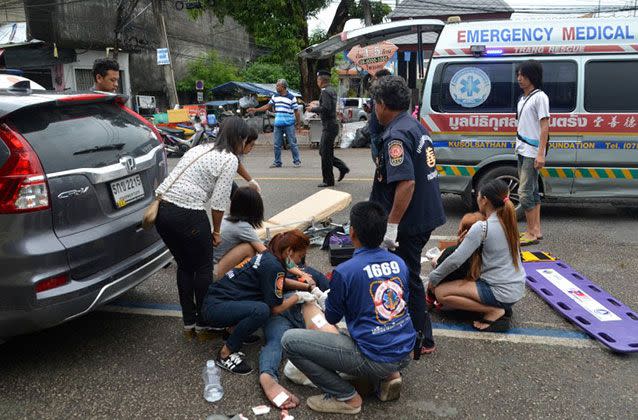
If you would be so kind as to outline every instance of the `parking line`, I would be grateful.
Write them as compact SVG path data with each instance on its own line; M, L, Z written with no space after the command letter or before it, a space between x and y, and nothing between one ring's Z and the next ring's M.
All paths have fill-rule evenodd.
M280 181L278 180L291 181L322 181L322 177L265 177L255 176L255 179L260 180L275 180ZM355 178L348 177L346 180L347 181L373 182L373 178ZM241 180L242 178L237 177L236 180Z
M578 331L550 328L535 328L519 327L513 328L506 333L490 333L476 331L471 325L463 324L433 323L433 332L435 336L443 337L480 340L494 342L507 342L521 344L534 344L580 348L595 348L600 347L584 333ZM139 315L181 318L182 314L178 304L165 304L127 301L116 301L100 308L100 311Z

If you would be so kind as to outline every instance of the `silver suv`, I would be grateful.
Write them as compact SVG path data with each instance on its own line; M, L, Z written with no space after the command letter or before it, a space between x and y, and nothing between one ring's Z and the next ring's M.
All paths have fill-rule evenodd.
M152 199L154 189L167 174L167 163L159 133L145 120L124 105L126 98L115 95L91 93L79 94L0 90L0 268L0 340L56 325L84 314L127 291L170 262L172 257L155 230L144 231L141 226L142 214Z

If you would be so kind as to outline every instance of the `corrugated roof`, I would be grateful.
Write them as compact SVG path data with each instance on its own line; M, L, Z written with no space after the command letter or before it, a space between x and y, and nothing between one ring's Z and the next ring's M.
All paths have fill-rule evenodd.
M469 14L515 12L506 2L499 0L457 0L453 2L444 0L403 0L388 17L391 19L398 18L414 18L436 16L444 16Z

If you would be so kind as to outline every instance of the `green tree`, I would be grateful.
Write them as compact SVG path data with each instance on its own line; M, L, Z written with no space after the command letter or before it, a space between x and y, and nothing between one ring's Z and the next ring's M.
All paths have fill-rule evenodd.
M187 92L194 91L196 80L203 80L207 88L211 88L223 83L239 79L239 68L229 61L219 58L217 51L211 51L189 63L187 75L177 83L177 89L181 92Z
M318 97L318 90L314 81L314 74L318 63L299 59L297 54L311 44L308 32L308 19L315 16L324 8L330 4L332 0L264 0L256 1L224 0L201 0L203 7L212 10L220 20L229 16L245 27L248 33L252 35L257 45L271 49L271 53L264 61L281 64L285 67L296 65L299 76L302 94L306 99ZM354 0L341 0L337 9L337 13L330 26L326 35L328 37L341 32L347 20L362 17L362 7ZM379 1L370 2L373 22L380 22L391 9ZM322 67L332 67L332 59L322 65ZM198 10L193 12L194 16L202 12Z

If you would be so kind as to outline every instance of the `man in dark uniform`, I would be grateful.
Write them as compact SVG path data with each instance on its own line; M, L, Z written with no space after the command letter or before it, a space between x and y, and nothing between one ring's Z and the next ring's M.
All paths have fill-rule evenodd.
M333 166L337 168L340 172L338 180L340 182L349 171L349 169L341 159L334 157L334 141L339 131L339 127L336 118L337 99L337 94L335 90L330 84L330 72L321 69L317 74L317 84L321 90L318 106L311 107L310 111L314 113L320 114L323 127L320 143L320 152L322 168L322 174L323 182L317 187L325 187L334 186L334 181Z
M383 132L383 128L379 123L374 110L374 101L371 99L367 105L366 103L366 111L370 113L367 124L371 142L371 152L373 161L376 165L379 152L380 145ZM375 82L379 79L386 76L391 75L390 71L384 68L375 73L372 78L371 84Z
M422 338L423 349L415 347L415 352L431 353L434 349L431 322L426 306L424 285L420 277L422 249L428 241L433 230L446 222L440 193L433 145L424 127L408 113L410 102L410 91L404 79L397 76L385 76L372 86L372 96L375 102L375 111L380 124L385 127L370 200L380 203L389 213L387 229L383 245L404 259L410 273L409 283L410 289L409 311L416 331Z

